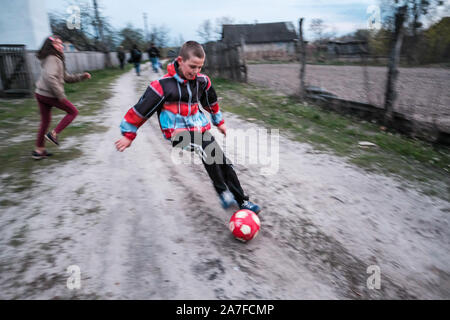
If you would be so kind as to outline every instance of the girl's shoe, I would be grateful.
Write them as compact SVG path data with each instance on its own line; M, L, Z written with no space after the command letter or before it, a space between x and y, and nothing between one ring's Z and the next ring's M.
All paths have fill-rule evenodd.
M59 144L58 139L51 134L51 132L50 132L46 134L45 137L48 140L58 146L59 146Z
M47 151L42 152L44 153L39 153L35 151L33 151L32 154L32 158L36 160L40 160L53 155L52 153L48 153Z

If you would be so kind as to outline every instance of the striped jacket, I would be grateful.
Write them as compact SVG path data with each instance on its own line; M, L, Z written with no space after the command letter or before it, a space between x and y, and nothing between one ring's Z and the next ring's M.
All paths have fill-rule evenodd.
M199 108L199 103L208 112L211 114L212 121L215 126L219 126L223 124L224 120L217 101L217 96L208 76L199 73L194 80L185 80L180 77L177 72L179 63L175 61L168 65L168 73L158 80L152 81L146 91L135 106L129 109L121 123L120 127L123 135L131 140L135 139L138 128L140 127L156 112L158 115L159 122L162 132L166 139L170 139L176 134L181 131L199 131L204 132L212 127L207 117Z

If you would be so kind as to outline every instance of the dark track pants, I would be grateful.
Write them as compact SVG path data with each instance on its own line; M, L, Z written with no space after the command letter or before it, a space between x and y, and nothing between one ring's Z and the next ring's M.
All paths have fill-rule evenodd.
M228 189L234 196L239 205L245 200L250 199L244 193L237 176L231 163L224 154L221 148L209 131L203 133L199 132L187 132L187 131L176 135L172 140L173 147L178 147L192 152L196 152L201 158L204 166L210 178L217 193L219 194Z

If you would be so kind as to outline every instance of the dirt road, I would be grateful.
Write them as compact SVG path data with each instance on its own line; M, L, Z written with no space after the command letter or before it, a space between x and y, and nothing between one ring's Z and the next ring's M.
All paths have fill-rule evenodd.
M127 109L137 101L149 80L156 77L146 65L141 78L137 78L132 71L120 77L113 85L114 96L108 100L102 124L111 128L105 132L93 133L85 137L84 154L78 158L34 173L33 179L40 182L30 190L10 197L21 204L0 209L0 299L7 299L271 299L351 299L450 298L450 217L450 206L448 202L421 194L412 186L406 188L392 178L368 173L350 165L340 158L315 151L311 146L291 141L281 133L279 144L279 170L273 175L263 176L257 164L235 164L244 189L264 208L261 214L262 231L256 239L246 244L234 240L226 227L232 212L221 209L213 188L202 166L198 164L174 164L171 160L171 147L162 137L156 119L152 119L141 128L137 139L125 153L117 153L113 142L120 137L118 126ZM81 273L81 288L72 290L67 287L67 267L77 265ZM380 267L381 289L367 289L367 268L372 265ZM231 114L225 114L229 132L237 128L258 129L255 125L244 121ZM62 141L63 148L70 148L73 141L68 137ZM214 131L215 136L222 142L219 132Z

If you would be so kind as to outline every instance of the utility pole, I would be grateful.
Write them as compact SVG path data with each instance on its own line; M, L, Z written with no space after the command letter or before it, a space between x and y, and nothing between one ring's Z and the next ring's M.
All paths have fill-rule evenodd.
M147 20L148 16L147 13L143 13L144 22L145 34L145 41L148 42L149 40L148 24Z
M103 39L104 41L103 31L103 27L102 22L100 18L98 8L97 1L95 0L93 0L94 9L95 13L95 21L97 36L97 37L103 46L104 44Z
M104 35L103 30L103 25L102 20L100 17L98 9L97 0L93 0L93 2L95 13L95 18L96 22L95 23L97 31L97 36L99 39L102 52L105 54L105 67L108 67L107 68L112 66L111 59L109 53L109 51L105 43Z

